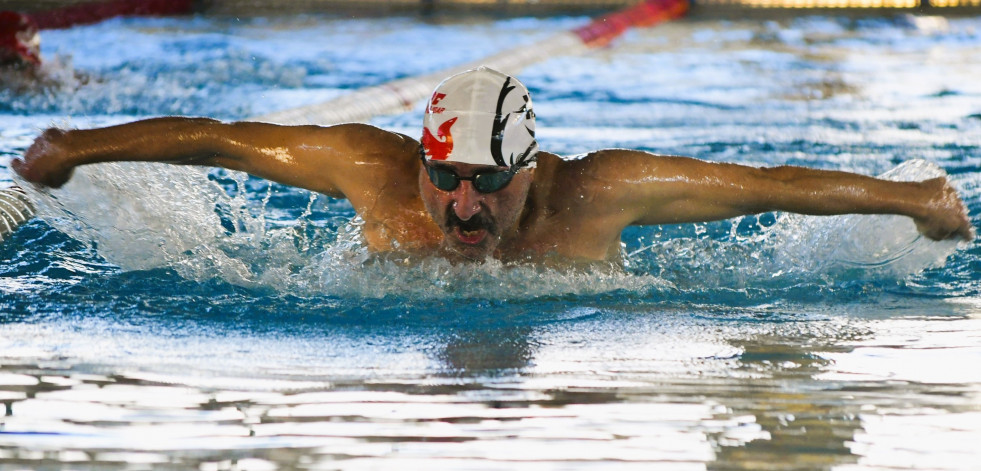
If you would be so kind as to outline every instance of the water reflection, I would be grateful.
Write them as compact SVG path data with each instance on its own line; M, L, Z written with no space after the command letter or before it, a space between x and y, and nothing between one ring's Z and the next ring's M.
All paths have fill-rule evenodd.
M775 469L796 469L829 470L843 464L857 463L857 458L847 445L862 427L852 403L843 400L843 391L832 385L814 385L814 378L832 363L818 354L831 350L840 350L837 338L806 337L796 338L767 334L735 342L744 351L740 357L741 369L746 371L748 376L727 398L718 398L728 406L733 414L753 416L766 434L766 439L752 441L740 446L721 446L716 462L709 469L773 469L775 463L784 463ZM791 450L792 461L788 462L788 450Z
M512 326L512 327L489 330L459 331L450 333L445 340L445 344L439 353L438 358L447 374L478 377L489 376L511 375L522 372L530 363L535 352L529 337L533 330L528 326Z
M322 317L284 330L280 319L255 319L246 330L234 319L161 317L82 323L68 329L13 321L0 325L7 347L14 337L28 339L40 353L33 364L6 355L0 374L0 400L6 405L0 433L0 470L48 462L56 469L82 463L102 469L126 469L138 461L150 468L170 466L267 469L272 465L307 469L417 466L439 457L438 469L560 466L574 468L616 461L619 468L795 469L832 469L918 463L913 455L897 458L894 449L922 450L942 460L939 469L955 469L969 438L980 432L972 406L981 395L970 368L950 369L945 383L933 371L920 378L899 378L909 355L926 348L971 360L981 352L977 322L956 305L941 315L934 302L930 318L905 316L908 311L852 316L840 307L805 305L786 310L702 306L694 312L684 306L600 306L542 315L541 322L520 316L492 323L442 325L433 330L411 319L373 326ZM58 357L58 345L75 345L71 360ZM97 341L96 331L114 332L112 341ZM89 356L76 348L84 340L91 350ZM209 345L203 354L192 345Z

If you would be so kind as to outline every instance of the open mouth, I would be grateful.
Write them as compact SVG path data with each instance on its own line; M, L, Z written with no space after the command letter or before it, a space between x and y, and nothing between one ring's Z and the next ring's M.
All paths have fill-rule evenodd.
M454 229L454 234L462 243L470 245L476 245L483 241L486 238L488 231L485 229L480 228L472 230L466 230L458 226Z
M483 212L479 213L472 218L465 221L458 218L452 211L448 211L447 218L447 225L454 237L463 244L473 246L482 243L492 231L494 226L494 221L487 215Z

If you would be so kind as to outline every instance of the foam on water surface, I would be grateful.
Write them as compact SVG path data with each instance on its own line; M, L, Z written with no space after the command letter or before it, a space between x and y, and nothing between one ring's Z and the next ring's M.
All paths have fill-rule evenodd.
M899 279L927 268L942 266L959 244L958 240L933 241L918 233L912 218L892 215L852 215L824 218L787 215L768 234L773 259L779 269L820 276L833 275L849 271L858 271L858 277L867 278L882 277L892 279ZM921 160L914 160L902 164L880 176L885 179L899 181L918 181L947 176L936 164Z
M593 294L621 290L640 293L675 288L672 283L647 273L612 270L557 270L526 265L508 266L492 261L480 264L453 264L438 258L413 260L403 257L374 257L363 247L357 217L342 227L331 242L331 234L322 234L322 245L310 247L300 228L315 222L300 218L287 227L274 228L267 224L268 197L247 199L248 181L244 175L233 175L238 194L232 197L202 169L153 164L123 163L80 168L67 186L58 190L31 190L42 217L53 226L95 249L103 258L127 271L170 267L193 281L218 278L233 284L311 295L361 296L458 297L522 298L571 294ZM626 266L676 264L679 252L693 253L687 287L695 289L715 267L725 266L732 286L774 283L774 279L817 279L832 283L857 278L897 279L940 264L956 249L956 241L934 242L919 236L910 218L895 216L804 217L787 215L756 236L719 241L679 238L627 254ZM946 175L938 166L922 161L910 161L883 175L886 179L921 180Z
M363 246L358 218L351 219L335 233L317 227L309 234L301 228L315 225L318 221L298 220L285 227L276 228L267 223L267 199L251 200L242 195L230 196L201 169L152 164L122 163L79 169L74 177L63 189L29 190L39 203L39 215L56 228L95 249L105 259L127 271L170 267L188 279L205 280L215 277L234 284L312 295L383 297L393 295L427 298L449 295L463 297L529 297L580 293L587 294L623 289L630 291L670 286L652 277L631 276L611 270L604 272L567 272L530 266L506 266L498 262L456 265L439 258L409 260L404 257L375 257ZM237 173L234 180L240 189L248 186L246 176Z

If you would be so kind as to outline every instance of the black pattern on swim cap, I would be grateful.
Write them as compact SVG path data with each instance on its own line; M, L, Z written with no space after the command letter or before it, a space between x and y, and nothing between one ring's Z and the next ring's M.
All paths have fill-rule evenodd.
M502 150L504 135L508 120L513 113L524 114L526 118L534 118L534 112L527 106L531 98L526 94L522 95L524 103L521 108L513 112L504 113L503 107L508 94L516 88L511 82L511 77L507 77L500 91L497 103L491 138L491 153L497 166L518 167L523 166L534 160L533 152L537 150L534 130L524 127L532 139L528 147L516 157L512 152L508 159L504 158Z

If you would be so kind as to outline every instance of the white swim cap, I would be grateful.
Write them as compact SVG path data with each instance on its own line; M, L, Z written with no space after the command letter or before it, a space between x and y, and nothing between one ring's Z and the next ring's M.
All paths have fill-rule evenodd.
M535 138L535 120L529 91L517 79L486 67L480 67L447 78L435 90L425 112L422 142L426 159L510 167L535 166L535 158L538 148Z

